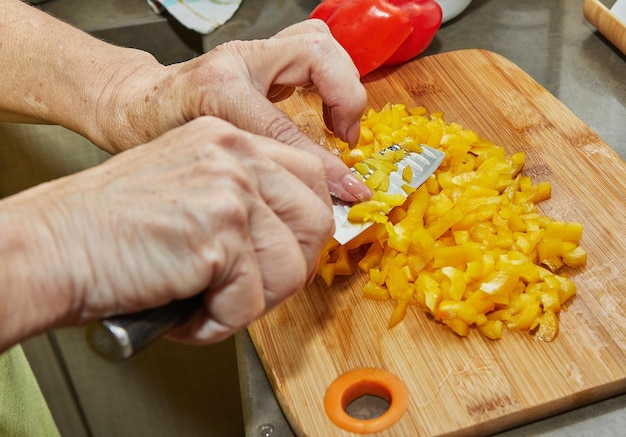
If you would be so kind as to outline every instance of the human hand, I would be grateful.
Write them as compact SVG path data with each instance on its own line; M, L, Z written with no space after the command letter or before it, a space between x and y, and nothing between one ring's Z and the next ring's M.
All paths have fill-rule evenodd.
M119 130L103 124L107 137L106 142L123 149L137 142L150 140L168 129L203 115L217 116L251 132L266 136L307 151L322 159L325 166L330 192L347 201L363 200L371 197L371 191L335 156L310 139L273 102L288 97L289 93L274 93L278 89L310 84L314 85L325 104L326 122L339 138L350 143L357 143L360 131L359 122L366 103L366 93L359 79L359 75L349 56L332 37L326 25L318 20L307 20L287 28L270 39L251 41L232 41L218 47L204 55L183 63L157 69L151 64L140 69L108 93L111 99L103 99L102 114L106 113L106 108L127 108L132 112L121 117L131 129Z
M1 6L8 11L0 19L0 34L8 43L2 46L1 57L10 64L0 83L0 119L15 121L55 123L81 134L106 151L113 154L152 140L169 130L203 115L217 116L241 128L311 152L323 160L326 172L329 191L346 201L365 200L372 194L365 184L351 174L341 160L306 137L270 100L285 98L289 94L275 93L276 89L313 84L323 99L327 124L340 138L354 144L359 136L359 120L366 105L366 95L355 66L346 52L335 40L325 24L319 20L307 20L289 27L272 38L253 41L232 41L187 62L164 67L148 52L108 44L18 0L9 1ZM46 34L32 33L32 28L47 28Z
M38 254L42 258L14 261L42 269L41 281L26 288L36 293L28 307L40 314L60 314L55 324L80 324L93 319L159 306L204 292L204 304L185 325L175 331L176 338L195 343L218 341L241 329L299 289L315 275L319 253L335 230L322 162L308 153L267 138L242 131L217 118L201 117L156 139L115 156L100 166L42 185L6 200L26 217L46 226L38 226L37 243L51 252Z

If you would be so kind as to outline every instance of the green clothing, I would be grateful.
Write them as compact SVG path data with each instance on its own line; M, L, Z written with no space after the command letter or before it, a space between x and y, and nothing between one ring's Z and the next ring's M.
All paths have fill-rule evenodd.
M72 132L59 126L0 123L0 199L46 181L73 173L104 161L109 155L98 149L87 140ZM59 437L59 433L33 373L21 347L18 346L0 354L0 437Z
M0 123L0 199L46 181L73 173L104 161L109 155L98 149L87 140L72 132L59 126ZM18 346L0 354L0 437L59 437L59 433L33 373L21 347Z
M0 354L0 437L59 437L60 435L33 373L21 347L18 345L5 352Z

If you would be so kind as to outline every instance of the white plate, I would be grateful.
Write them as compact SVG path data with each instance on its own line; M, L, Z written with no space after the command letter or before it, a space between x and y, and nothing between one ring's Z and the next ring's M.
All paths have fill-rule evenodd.
M456 17L468 7L472 0L436 0L442 8L443 15L442 20L442 24Z

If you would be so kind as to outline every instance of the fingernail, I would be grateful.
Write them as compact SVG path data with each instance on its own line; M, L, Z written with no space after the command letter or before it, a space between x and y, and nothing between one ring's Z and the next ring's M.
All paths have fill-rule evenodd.
M354 124L348 129L347 134L347 140L350 147L353 147L357 145L360 138L360 122L357 122Z
M352 195L358 200L361 201L370 199L374 193L370 189L362 180L352 173L348 173L343 179L342 184L345 190Z
M334 132L334 127L332 115L332 111L330 107L324 103L323 104L322 110L323 114L323 120L325 124L327 129L331 132Z

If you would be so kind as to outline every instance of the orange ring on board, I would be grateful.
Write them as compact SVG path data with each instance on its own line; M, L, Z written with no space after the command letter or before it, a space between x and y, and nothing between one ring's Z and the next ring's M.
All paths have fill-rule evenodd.
M408 390L405 384L399 377L385 370L373 368L362 368L349 371L336 378L327 389L324 399L324 407L327 415L334 424L346 431L363 434L379 432L392 426L401 418L408 408ZM377 418L363 420L351 417L346 411L346 407L354 400L365 395L372 395L385 399L390 405L386 412Z

